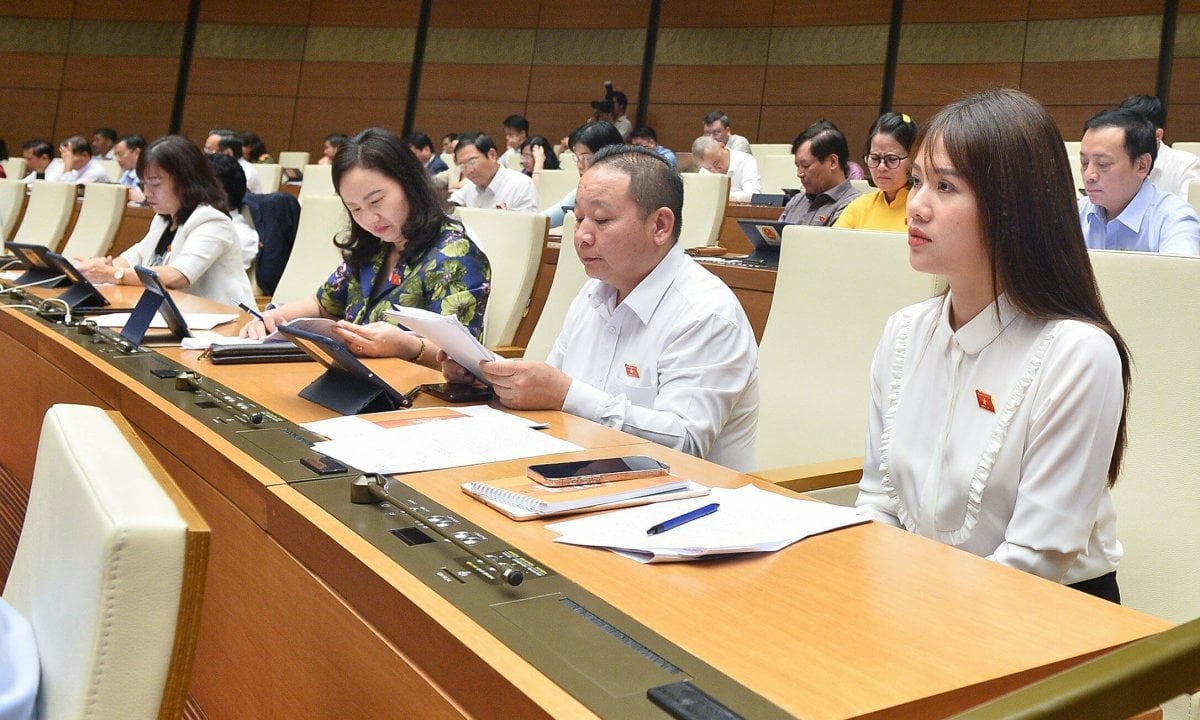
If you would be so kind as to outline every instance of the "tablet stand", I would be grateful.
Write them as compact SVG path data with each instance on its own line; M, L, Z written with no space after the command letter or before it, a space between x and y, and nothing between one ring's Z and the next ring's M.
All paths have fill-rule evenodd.
M398 398L380 386L364 378L330 368L300 392L299 396L342 414L347 415L394 410L411 405L411 398L406 402L403 396Z
M80 306L91 308L101 307L108 304L107 299L90 283L84 284L74 284L57 298L66 303L73 311Z
M163 302L163 297L152 292L145 291L132 311L129 318L121 330L119 335L137 346L141 344L150 326Z
M49 268L31 267L12 283L17 286L30 285L36 284L42 287L51 288L57 288L72 282L62 273L55 269ZM59 280L52 282L45 282L57 276L59 276Z

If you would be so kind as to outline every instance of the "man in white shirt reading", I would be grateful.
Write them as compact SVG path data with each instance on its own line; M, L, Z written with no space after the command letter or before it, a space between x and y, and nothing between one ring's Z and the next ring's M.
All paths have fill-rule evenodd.
M552 409L565 411L739 470L753 469L758 406L757 348L753 331L736 297L723 282L686 256L678 243L684 191L680 175L652 150L631 146L612 146L601 149L581 179L577 192L575 248L590 278L573 301L546 363L503 360L481 363L481 369L503 404L518 409ZM442 369L451 382L470 382L475 378L442 353Z
M707 114L703 120L703 126L704 134L723 144L728 148L749 154L751 150L749 141L743 136L734 134L731 130L729 117L720 109Z
M701 167L700 174L727 174L730 178L729 199L736 202L749 202L754 194L761 192L761 177L756 159L750 154L730 149L707 135L696 138L692 146L692 154Z
M484 133L467 133L460 136L455 152L455 160L466 183L450 195L449 203L471 208L502 209L521 212L538 212L539 208L536 188L530 178L522 173L500 165L494 141Z
M58 181L80 184L96 182L105 183L111 182L108 172L100 162L93 157L90 143L82 136L72 136L61 143L59 150L62 160L63 174L58 177Z

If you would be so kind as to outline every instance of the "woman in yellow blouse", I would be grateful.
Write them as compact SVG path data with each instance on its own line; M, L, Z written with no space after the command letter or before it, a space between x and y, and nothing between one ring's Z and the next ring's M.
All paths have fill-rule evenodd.
M847 206L835 223L834 227L905 232L906 228L905 218L911 166L910 151L918 129L916 124L908 114L889 112L880 116L871 128L868 139L868 152L863 159L868 167L874 184L879 191L862 195Z

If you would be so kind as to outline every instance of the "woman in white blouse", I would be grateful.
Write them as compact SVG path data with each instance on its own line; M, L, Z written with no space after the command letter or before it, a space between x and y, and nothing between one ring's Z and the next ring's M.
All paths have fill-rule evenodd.
M910 262L915 269L947 277L948 294L907 308L890 318L874 358L868 444L857 504L867 515L1007 565L1119 602L1115 569L1122 555L1109 490L1117 477L1125 444L1125 418L1130 379L1128 349L1104 312L1084 243L1070 184L1070 171L1062 139L1050 115L1032 98L1013 90L992 90L960 100L939 111L917 138L907 210Z

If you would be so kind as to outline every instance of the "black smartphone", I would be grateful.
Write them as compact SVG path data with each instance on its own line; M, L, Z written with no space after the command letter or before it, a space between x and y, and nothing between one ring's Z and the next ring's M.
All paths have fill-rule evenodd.
M668 474L670 469L668 465L648 456L628 456L626 457L530 465L527 470L527 476L542 485L553 487L587 484L633 479Z
M462 403L485 402L493 398L493 392L490 387L453 383L438 383L421 385L421 391L450 403Z

